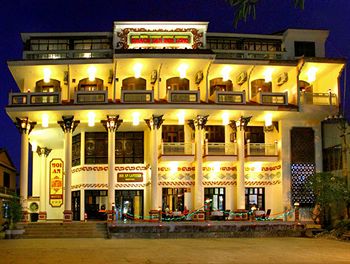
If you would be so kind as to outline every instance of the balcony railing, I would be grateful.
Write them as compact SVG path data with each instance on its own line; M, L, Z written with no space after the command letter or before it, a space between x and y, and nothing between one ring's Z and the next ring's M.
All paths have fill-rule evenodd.
M103 90L101 91L76 91L74 95L74 103L79 104L97 104L108 103L108 92L107 90Z
M13 189L8 188L6 187L0 186L0 194L2 194L14 196L16 195L16 191Z
M48 93L42 92L38 93L34 92L35 93L10 93L9 96L9 105L41 105L60 104L61 102L61 93L59 92L46 92Z
M304 104L323 105L337 105L337 95L334 93L329 92L327 93L315 93L305 92L301 92L301 103Z
M124 103L153 103L154 101L154 94L153 90L122 90L121 93L121 102Z
M173 103L199 103L200 101L200 93L199 91L191 90L183 91L185 90L174 91L170 91L172 90L168 91L167 98L168 102Z
M227 155L236 156L237 154L237 143L220 143L210 142L206 142L204 146L204 154L205 156L212 155L219 156L219 155L223 156Z
M160 146L160 151L161 155L194 155L195 148L194 143L174 142L163 142Z
M217 58L221 58L244 59L244 58L249 59L260 59L267 60L265 59L274 60L279 60L283 58L285 52L279 51L270 52L266 51L249 51L241 50L243 51L235 50L225 50L213 49L216 54Z
M214 93L215 99L214 97L215 103L222 104L245 104L246 102L245 92L243 90L242 92L238 91L232 92L221 91L217 91Z
M259 104L270 105L288 105L288 92L281 93L273 92L259 92L258 95L258 102Z
M278 156L278 143L277 140L274 144L260 143L252 143L248 142L246 145L246 156Z

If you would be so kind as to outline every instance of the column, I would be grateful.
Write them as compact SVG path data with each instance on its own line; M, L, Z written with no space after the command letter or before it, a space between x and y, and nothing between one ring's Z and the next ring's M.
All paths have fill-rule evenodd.
M64 222L72 222L72 214L71 205L72 207L71 198L71 184L72 152L72 134L79 123L79 121L75 121L73 116L62 116L62 121L58 121L58 123L61 127L64 133L64 188L65 192L64 193L64 219L63 217Z
M27 205L28 193L28 157L29 141L28 137L31 131L37 123L35 122L29 122L28 117L22 118L17 118L16 116L16 120L15 124L21 134L21 149L20 172L20 197L22 206L23 214L23 221L25 222L29 221L28 208L27 209L28 203Z
M208 115L204 116L198 115L193 121L191 120L189 124L195 131L195 143L196 141L195 148L195 182L194 189L193 202L194 210L197 210L203 207L204 203L204 199L203 178L203 152L204 132L205 124L207 123Z
M162 124L164 120L163 118L162 120L163 115L158 116L152 115L152 119L145 119L145 121L149 128L151 132L150 135L150 148L151 156L150 154L151 160L150 164L151 168L151 210L158 210L159 207L161 207L160 200L158 196L158 158L159 148L158 131Z
M115 166L115 134L120 125L123 121L124 120L119 120L119 116L117 115L118 116L107 115L107 120L103 120L101 121L108 133L108 194L107 217L107 221L112 222L113 220L113 215L115 203L115 178L114 174Z
M80 221L83 222L86 220L85 217L85 192L84 188L80 188Z
M47 158L51 151L51 149L47 148L42 148L38 147L37 152L38 154L41 158L41 165L40 186L40 190L39 197L40 195L39 214L39 221L46 221L47 217L46 205L47 201L47 179L48 177L46 167L47 169Z

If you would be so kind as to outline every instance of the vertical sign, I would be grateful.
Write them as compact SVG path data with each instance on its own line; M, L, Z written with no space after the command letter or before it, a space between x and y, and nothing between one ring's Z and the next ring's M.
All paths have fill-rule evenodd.
M63 161L60 159L52 159L50 163L50 179L49 198L49 202L52 207L60 207L63 203Z

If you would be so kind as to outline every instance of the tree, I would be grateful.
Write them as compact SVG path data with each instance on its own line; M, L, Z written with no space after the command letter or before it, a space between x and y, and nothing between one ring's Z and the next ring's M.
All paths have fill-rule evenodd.
M332 212L336 212L339 207L345 208L346 203L349 201L349 193L345 182L343 177L335 176L328 172L324 172L320 173L317 173L312 176L308 177L306 185L313 192L315 199L315 207L319 209L320 222L322 226L327 228L331 226L332 219L331 214ZM339 215L337 215L339 219Z
M10 224L10 229L15 229L16 227L16 223L20 221L22 218L22 205L21 205L19 197L14 196L14 197L11 198L9 202L9 206Z
M262 0L227 0L228 3L233 7L234 11L234 27L237 28L238 22L242 20L246 21L248 17L252 16L255 20L256 16L256 5ZM294 2L294 6L297 8L304 9L304 0L291 0Z

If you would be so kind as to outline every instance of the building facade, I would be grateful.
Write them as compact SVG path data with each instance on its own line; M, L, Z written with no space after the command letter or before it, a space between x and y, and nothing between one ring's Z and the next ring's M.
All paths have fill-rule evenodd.
M9 94L9 104L6 111L21 133L20 193L24 207L29 209L32 199L28 199L28 161L29 143L33 152L33 196L38 205L39 220L60 219L68 220L101 219L101 212L115 208L130 218L147 219L152 210L164 210L178 211L202 209L209 198L211 210L228 210L249 209L254 206L264 210L271 209L274 215L282 213L298 201L304 207L312 204L312 199L303 186L308 175L323 170L321 120L332 114L338 113L340 99L339 82L345 63L342 59L325 58L325 43L329 32L324 30L289 30L271 35L216 33L207 32L207 22L114 22L113 32L69 33L22 33L24 48L22 60L7 62L20 91Z

